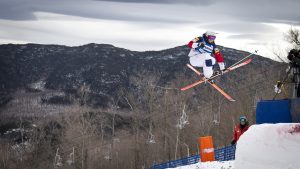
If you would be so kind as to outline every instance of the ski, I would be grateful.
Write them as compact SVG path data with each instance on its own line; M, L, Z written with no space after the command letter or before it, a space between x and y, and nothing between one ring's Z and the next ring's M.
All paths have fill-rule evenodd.
M188 67L194 71L197 75L201 76L203 80L208 82L209 83L217 90L226 98L230 101L235 101L232 97L223 90L217 85L215 83L208 79L204 77L204 75L197 70L192 66L189 64L187 64Z
M218 86L214 83L209 80L208 80L211 85L216 89L226 98L230 101L235 102L233 101L237 101L235 100L228 94Z
M258 50L255 50L255 52L250 54L246 56L245 57L234 64L230 66L232 67L238 64L251 56L255 54L257 54Z
M225 71L224 70L222 74L218 74L213 76L210 78L208 79L212 79L216 77L229 72L233 70L246 65L252 62L252 59L251 58L245 61L240 63L233 66L228 67Z
M240 67L244 66L252 62L252 61L251 57L250 59L248 59L245 61L238 64L233 64L235 65L228 67L225 71L224 70L222 74L219 74L215 75L208 79L206 78L189 85L185 87L181 88L181 92L182 91L189 89L202 83L215 78L217 77L225 74ZM187 65L190 69L192 66L188 64ZM202 74L200 72L196 73L199 75L198 73ZM203 74L202 76L204 77ZM195 68L194 70L196 70Z

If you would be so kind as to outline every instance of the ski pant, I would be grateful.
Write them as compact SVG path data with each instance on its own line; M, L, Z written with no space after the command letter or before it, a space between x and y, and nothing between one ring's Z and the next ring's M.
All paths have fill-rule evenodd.
M189 56L190 58L190 64L193 66L198 67L202 67L203 69L203 73L206 78L210 78L213 74L213 65L217 64L216 63L216 59L213 57L208 53L190 52Z

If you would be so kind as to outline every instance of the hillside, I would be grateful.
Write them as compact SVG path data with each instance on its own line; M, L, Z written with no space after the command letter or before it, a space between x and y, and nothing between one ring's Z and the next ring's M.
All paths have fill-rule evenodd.
M253 55L253 60L251 64L216 79L216 83L235 98L236 102L228 102L222 95L209 85L203 84L184 92L178 89L198 80L197 75L186 67L188 48L184 46L177 47L160 51L152 51L138 52L120 48L105 44L91 44L75 47L33 44L21 45L0 45L0 90L1 94L0 121L0 133L1 153L6 161L2 161L3 165L11 166L15 165L30 168L35 165L36 168L53 167L53 160L58 151L63 158L62 164L72 169L72 165L90 168L97 166L101 168L117 168L121 166L125 168L134 168L148 167L155 163L186 156L186 146L193 153L197 153L197 137L205 135L212 135L215 139L215 146L223 146L230 143L232 128L241 113L247 115L251 122L255 121L255 109L256 101L263 99L272 99L274 95L274 84L285 76L287 65L257 55ZM227 65L231 65L250 53L220 46ZM68 155L74 151L77 160L71 165L67 165ZM21 150L12 149L11 145L19 146ZM277 97L285 98L284 93Z
M184 73L189 77L195 76L186 69L185 64L189 62L187 57L188 49L184 46L174 48L161 51L155 51L137 52L115 47L111 45L99 44L89 44L84 46L74 47L51 45L40 45L36 44L20 45L9 45L0 45L0 76L1 92L12 92L18 89L25 88L31 88L36 89L41 88L59 90L65 92L73 92L84 85L88 85L96 103L106 107L106 105L99 102L107 103L107 97L116 95L119 88L130 88L129 81L130 77L142 72L146 72L150 74L160 73L159 84L164 85L173 80L175 75L179 73ZM230 77L231 81L240 81L235 75L243 76L247 76L247 72L265 66L268 71L276 71L276 65L280 65L279 63L256 55L253 64L249 67ZM228 48L221 47L227 65L230 65L249 53Z

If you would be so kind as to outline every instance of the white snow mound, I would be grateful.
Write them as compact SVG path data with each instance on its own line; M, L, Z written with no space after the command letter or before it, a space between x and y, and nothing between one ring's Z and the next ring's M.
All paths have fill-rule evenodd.
M300 123L281 123L279 124L267 124L253 125L242 135L237 143L236 153L235 157L236 157L235 161L216 162L211 162L199 163L187 166L178 167L175 169L300 169Z
M175 169L234 169L234 161L226 161L222 162L214 161L215 162L210 162L198 163L191 165L178 167Z
M254 125L249 128L240 138L237 144L235 164L235 169L296 169L300 169L300 123L283 123L281 124L266 124Z

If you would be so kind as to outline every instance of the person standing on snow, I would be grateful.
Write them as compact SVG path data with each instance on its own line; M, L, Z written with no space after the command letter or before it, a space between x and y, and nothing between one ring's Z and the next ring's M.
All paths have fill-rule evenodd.
M233 138L233 140L231 142L232 145L236 144L236 143L242 134L246 132L250 126L249 127L249 123L246 117L247 116L240 116L240 120L239 124L236 125L234 129Z
M225 66L223 57L216 45L214 41L217 33L208 31L201 36L203 37L197 37L192 40L188 43L188 47L191 48L191 49L188 55L190 58L190 62L192 66L199 67L203 67L203 73L206 78L210 78L213 74L213 64L214 66L217 60L221 73L225 70ZM211 57L213 53L214 57Z

